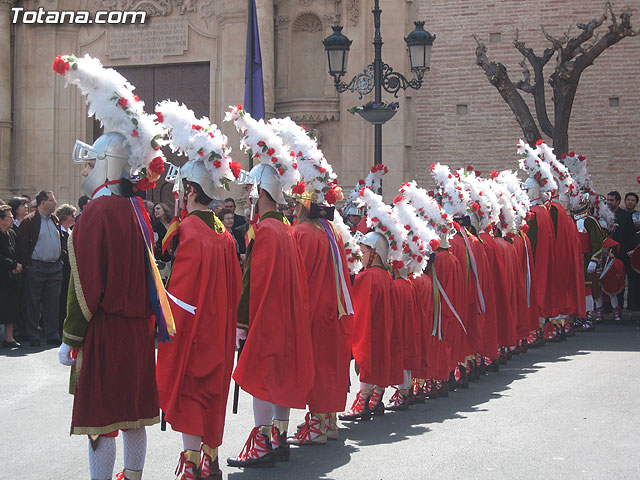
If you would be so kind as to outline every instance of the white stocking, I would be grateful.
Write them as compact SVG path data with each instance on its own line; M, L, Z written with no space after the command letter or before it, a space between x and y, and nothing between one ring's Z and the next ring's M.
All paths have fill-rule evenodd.
M290 412L290 408L277 405L274 404L274 414L273 419L276 420L280 420L287 421L289 420Z
M613 309L617 308L619 305L617 296L615 296L609 295L610 302Z
M593 296L591 295L587 295L586 298L586 311L589 312L593 311L594 309L594 303Z
M138 427L140 428L124 431L123 430L124 452L124 468L133 471L142 471L145 463L147 440L145 427Z
M398 389L400 390L407 389L412 385L412 380L411 371L405 369L404 372L404 380L403 384L398 385Z
M99 437L97 441L97 449L94 451L90 440L89 442L89 459L90 475L92 480L112 480L116 454L116 441L115 437Z
M274 406L272 403L253 397L254 426L271 425L274 414Z
M596 300L595 299L595 304L596 308L601 308L603 305L602 295L601 297Z
M182 433L183 442L183 446L184 450L200 451L202 441L202 437L188 434Z
M372 384L361 382L360 383L360 391L366 390L371 391L373 391L374 385Z

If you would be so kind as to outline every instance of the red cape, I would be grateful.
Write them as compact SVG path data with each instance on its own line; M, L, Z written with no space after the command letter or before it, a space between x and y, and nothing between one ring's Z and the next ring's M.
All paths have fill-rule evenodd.
M577 316L584 318L586 314L584 272L583 260L578 235L577 227L573 219L568 216L562 205L552 201L551 206L556 208L558 217L555 247L555 261L552 289L552 296L560 314Z
M417 302L417 313L419 320L414 336L416 337L419 356L419 363L417 367L412 368L412 376L418 378L432 378L429 371L430 363L430 348L437 341L437 337L432 337L433 327L433 307L434 309L433 285L431 277L425 274L416 277L412 277L410 281L413 283ZM433 360L436 366L436 360Z
M177 298L197 308L194 315L171 303L172 311L176 325L176 333L170 342L158 344L157 367L157 376L160 405L173 429L180 432L203 437L203 442L213 448L222 444L226 406L234 360L237 310L241 287L241 271L237 259L234 239L228 232L218 234L196 215L189 215L180 224L178 233L180 241L167 290Z
M320 413L340 412L344 410L349 383L349 371L351 356L352 314L338 318L338 302L336 286L336 279L329 242L326 232L309 222L295 224L294 230L306 269L311 319L311 333L314 361L315 381L308 395L307 403L311 412ZM342 242L337 238L344 273L347 283L347 288L351 289L346 258Z
M513 315L512 306L505 301L509 294L504 261L501 249L496 244L494 237L488 233L484 232L479 235L483 244L488 266L486 278L487 288L483 289L487 310L485 317L487 324L484 330L481 354L494 360L498 358L499 337L498 332L503 326L505 322L513 323Z
M438 280L460 318L464 322L463 312L466 305L466 292L464 275L461 264L451 252L445 249L437 250L431 273L435 270ZM442 334L445 344L439 348L445 348L444 354L441 358L442 363L437 367L439 376L433 377L437 379L448 378L448 372L454 369L459 362L463 362L465 357L464 350L466 342L466 335L462 327L442 296L441 299Z
M403 382L402 378L391 378L391 341L393 329L392 292L392 280L388 271L379 267L373 267L362 271L355 278L353 289L353 297L354 311L352 352L355 359L360 368L360 381L384 387Z
M538 297L532 295L533 291L529 290L529 305L527 302L527 246L522 236L515 236L513 239L513 246L516 263L516 281L513 283L516 291L516 333L517 339L522 339L527 337L531 331L537 329L538 319L536 318L532 328L531 310L528 306L532 304L537 305L534 299Z
M535 214L535 218L537 225L537 235L535 240L534 261L534 268L535 280L537 287L537 300L540 317L550 318L558 315L557 309L553 302L553 297L551 291L555 269L555 246L554 248L555 237L553 223L549 210L545 206L533 205L530 210ZM533 234L530 228L528 235Z
M422 346L421 342L422 324L421 326L422 319L420 315L421 309L418 304L415 288L411 282L402 278L397 278L393 280L393 303L394 321L398 324L402 326L403 364L404 369L411 370L417 369L421 367ZM396 347L394 344L394 351Z
M255 236L251 254L250 267L249 327L247 340L233 375L234 380L246 391L255 397L285 407L306 409L307 395L314 382L313 357L310 330L307 278L304 265L292 227L275 218L265 218L255 225Z
M516 276L520 273L513 245L502 238L497 237L493 240L496 247L496 252L502 260L504 267L504 276L506 288L504 295L498 302L498 314L506 313L498 318L502 320L498 325L498 342L500 346L515 346L517 339L516 329L517 327L517 316L519 313L517 306L517 291L515 287L517 280Z
M155 351L154 322L148 294L145 248L141 230L129 199L113 195L96 198L90 202L74 228L72 236L79 278L87 307L93 315L89 323L76 367L77 377L73 409L72 426L73 433L108 433L121 428L124 422L135 426L157 424L159 412L155 373ZM88 427L93 428L90 432L79 430Z

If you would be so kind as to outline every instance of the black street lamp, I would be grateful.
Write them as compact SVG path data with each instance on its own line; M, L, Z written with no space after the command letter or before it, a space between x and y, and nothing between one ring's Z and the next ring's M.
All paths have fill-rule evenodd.
M332 34L322 41L328 56L329 74L333 77L336 90L340 93L347 91L357 92L360 98L374 90L374 101L379 104L382 100L382 88L397 98L399 91L409 88L418 89L422 86L422 80L425 72L429 70L431 50L435 36L424 30L424 22L414 22L416 28L404 39L408 47L411 71L415 73L415 78L409 80L382 61L381 53L383 44L380 29L380 22L381 10L379 6L379 0L375 0L373 12L375 32L373 43L375 50L374 61L347 83L340 81L346 73L348 54L352 42L342 32L342 26L334 26ZM384 121L374 121L375 148L374 153L374 164L382 164L382 125Z

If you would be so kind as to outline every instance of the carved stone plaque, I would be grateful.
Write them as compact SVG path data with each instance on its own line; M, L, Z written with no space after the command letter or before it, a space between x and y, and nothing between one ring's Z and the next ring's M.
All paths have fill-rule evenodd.
M145 25L110 26L107 30L107 55L112 59L130 58L142 62L153 62L161 60L163 56L172 55L183 55L188 48L188 20L181 16L171 16L167 17L153 17Z

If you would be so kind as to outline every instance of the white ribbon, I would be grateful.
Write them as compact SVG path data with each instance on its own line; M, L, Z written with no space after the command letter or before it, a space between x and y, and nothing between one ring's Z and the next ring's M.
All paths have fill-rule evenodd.
M476 280L477 288L477 294L479 302L479 313L486 313L486 308L483 293L481 287L476 264L475 257L471 249L466 230L463 226L461 231L469 257L472 270L474 276Z
M440 292L446 303L450 309L461 325L466 335L467 334L468 334L466 329L460 317L450 301L444 289L441 285L439 281L436 276L435 280L437 284L438 289Z
M184 310L194 315L197 308L187 303L180 300L169 292L167 290L166 292L168 297L178 306Z
M523 241L524 241L526 257L527 267L527 275L526 279L527 295L527 305L529 309L530 307L530 300L531 280L530 265L529 260L529 256L527 242L523 235Z

